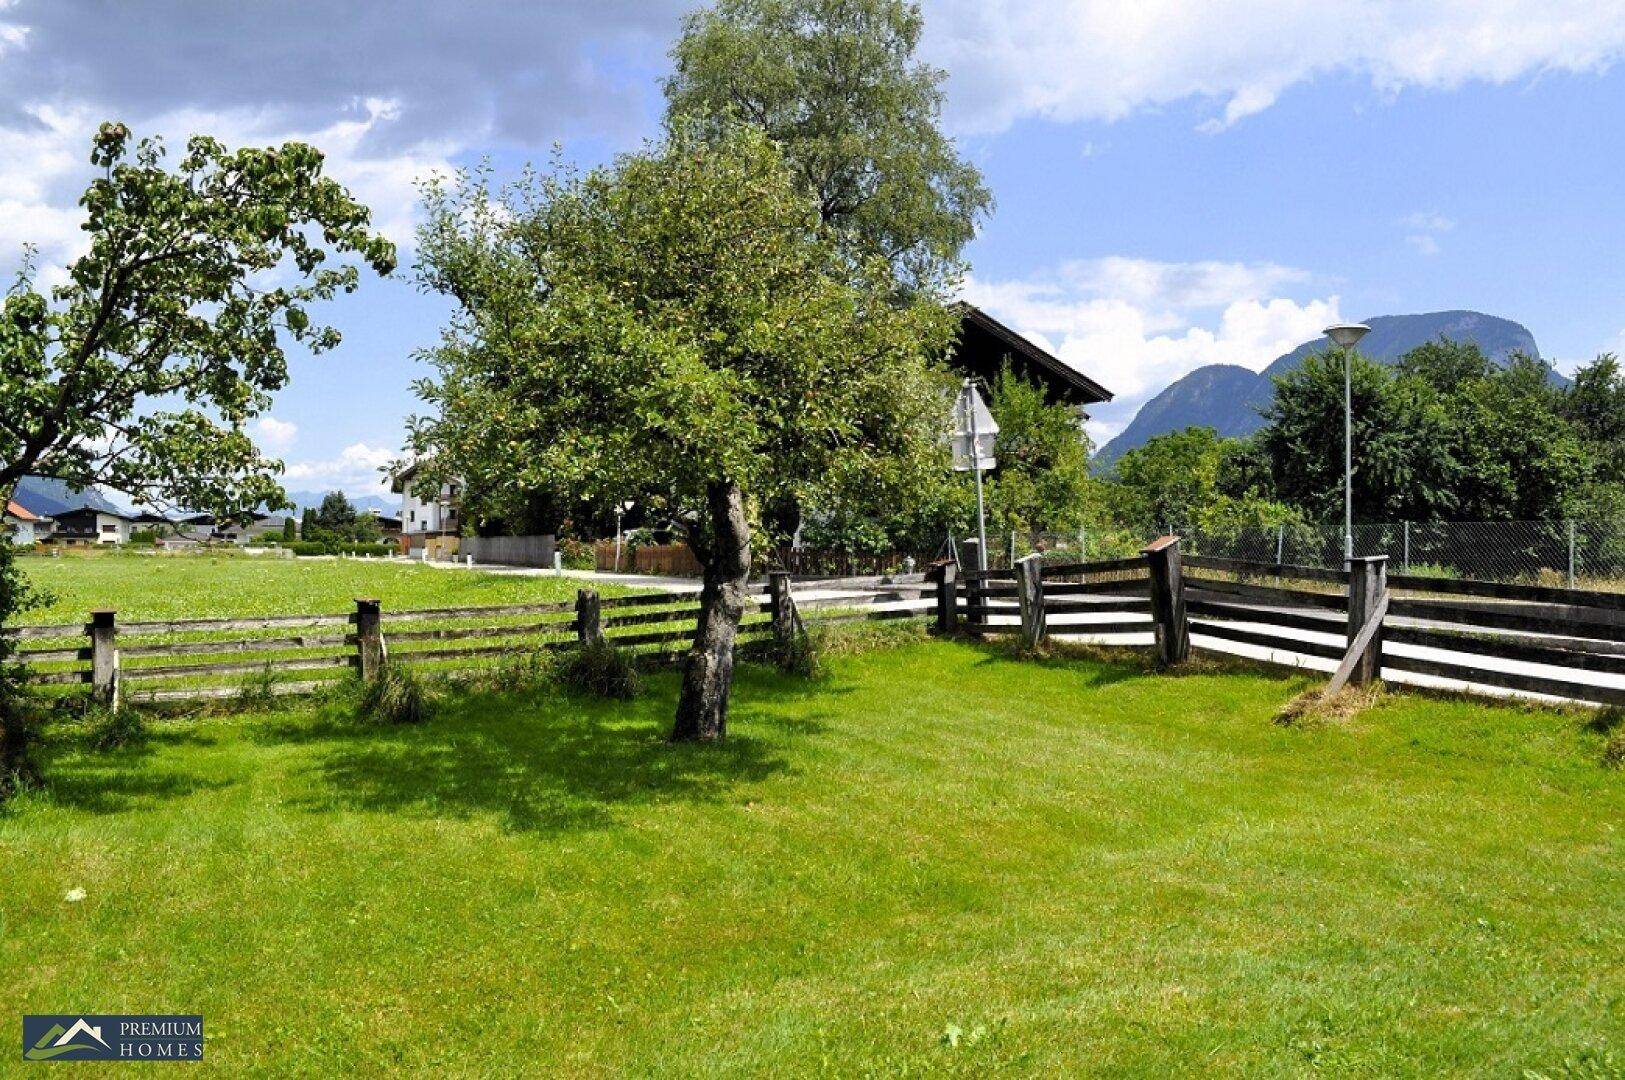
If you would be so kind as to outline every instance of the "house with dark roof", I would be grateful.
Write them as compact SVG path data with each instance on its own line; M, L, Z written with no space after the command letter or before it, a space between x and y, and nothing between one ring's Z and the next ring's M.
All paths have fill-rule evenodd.
M1111 401L1113 394L1101 385L974 305L960 301L954 308L960 317L960 334L948 357L948 366L964 375L977 379L984 387L992 384L1007 360L1014 371L1043 387L1047 400L1075 406L1086 417L1087 406Z
M123 544L128 542L132 530L136 525L136 518L132 515L84 506L57 514L50 539L54 542L71 545L98 544Z

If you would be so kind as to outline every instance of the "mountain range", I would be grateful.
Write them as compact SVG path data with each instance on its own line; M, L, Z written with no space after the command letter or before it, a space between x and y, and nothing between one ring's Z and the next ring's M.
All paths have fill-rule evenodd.
M115 502L96 487L74 492L64 481L28 475L19 482L15 500L33 513L48 516L55 516L67 511L87 506L99 510L117 513L129 511L130 507ZM377 510L389 515L399 511L399 499L375 495L349 497L350 503L360 511ZM293 514L299 515L307 508L319 507L327 491L290 491L286 493L296 508Z
M1261 411L1273 401L1273 378L1297 368L1308 355L1331 348L1329 339L1322 337L1304 343L1277 359L1259 373L1238 365L1218 364L1203 366L1181 377L1145 403L1127 427L1099 450L1094 460L1096 469L1107 469L1126 452L1144 444L1152 437L1192 426L1212 426L1221 436L1238 437L1252 433L1263 425ZM1440 339L1476 343L1493 361L1504 364L1513 353L1523 353L1537 359L1540 355L1532 334L1518 322L1473 311L1457 310L1415 314L1371 317L1365 321L1372 329L1358 347L1360 354L1390 365L1414 347Z

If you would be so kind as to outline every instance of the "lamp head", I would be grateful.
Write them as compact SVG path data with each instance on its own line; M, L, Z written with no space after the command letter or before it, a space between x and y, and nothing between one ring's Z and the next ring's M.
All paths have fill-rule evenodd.
M1352 348L1370 331L1370 327L1364 324L1339 324L1325 328L1324 333L1337 345L1344 348Z

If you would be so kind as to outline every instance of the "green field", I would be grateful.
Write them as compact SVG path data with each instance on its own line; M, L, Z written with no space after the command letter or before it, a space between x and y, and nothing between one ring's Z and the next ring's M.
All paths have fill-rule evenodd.
M378 597L387 611L414 608L499 605L573 599L583 582L567 578L495 574L394 562L347 559L285 559L237 554L209 555L152 555L96 552L59 557L30 556L17 560L28 580L50 594L50 603L27 613L22 622L38 624L82 623L91 609L114 607L123 621L288 614L342 614L353 610L355 597ZM598 584L600 593L614 595L627 590Z
M1598 763L1603 738L1578 715L1400 695L1342 725L1283 729L1271 717L1305 683L1242 671L1156 676L1133 664L1083 659L1025 663L977 646L928 642L837 661L829 681L811 684L743 668L730 741L714 749L666 745L676 676L662 675L630 706L563 697L459 696L427 726L361 728L331 702L260 715L164 720L142 747L99 753L59 728L48 761L51 789L23 797L0 822L0 1012L202 1012L213 1066L273 1075L431 1070L450 1075L1102 1073L1609 1075L1625 1065L1625 783Z

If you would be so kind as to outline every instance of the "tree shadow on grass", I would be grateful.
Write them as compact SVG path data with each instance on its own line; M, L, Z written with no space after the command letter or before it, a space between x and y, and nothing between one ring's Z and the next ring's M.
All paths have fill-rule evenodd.
M1132 652L1125 648L1070 642L1050 642L1038 653L1025 653L1015 638L999 639L968 642L983 656L977 663L978 667L1005 664L1018 664L1053 670L1065 670L1084 681L1091 688L1098 688L1130 680L1155 676L1159 673L1143 652Z
M185 745L214 745L214 739L194 731L148 731L126 746L103 750L93 748L78 734L63 742L45 763L46 788L53 803L95 814L119 814L165 799L185 797L199 792L220 790L231 785L229 781L206 779L189 772L159 769L155 759L161 752Z
M265 733L276 741L301 740L314 747L316 790L301 805L314 812L341 809L457 817L494 816L509 830L531 832L600 828L613 823L617 807L674 802L725 801L736 789L788 771L788 763L768 739L736 732L717 745L675 745L668 742L674 699L668 692L653 692L631 702L597 700L556 691L516 695L450 690L432 720L417 726L383 727L360 724L335 707L312 723L289 725ZM817 729L805 716L780 728L801 735Z

